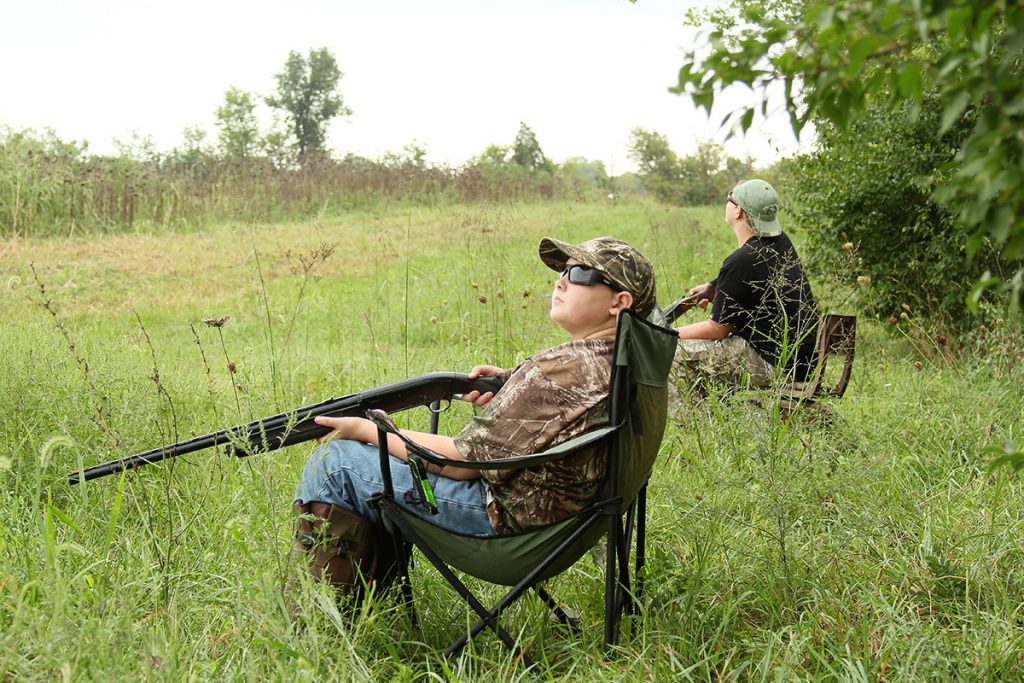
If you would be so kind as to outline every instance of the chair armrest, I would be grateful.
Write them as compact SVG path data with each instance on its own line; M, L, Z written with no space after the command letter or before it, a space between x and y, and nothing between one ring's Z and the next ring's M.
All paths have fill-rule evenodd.
M377 426L381 432L396 435L406 446L408 450L431 464L469 470L512 470L521 469L561 459L573 454L598 442L617 431L620 426L608 426L593 430L569 440L540 453L503 458L482 462L452 459L417 443L402 434L388 414L380 410L371 410L366 412L366 417Z

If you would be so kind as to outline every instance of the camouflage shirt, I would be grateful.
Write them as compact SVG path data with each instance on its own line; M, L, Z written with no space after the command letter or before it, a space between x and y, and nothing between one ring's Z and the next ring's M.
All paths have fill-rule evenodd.
M456 449L470 461L485 461L541 452L608 422L608 396L614 338L571 341L531 356L509 373L505 384L486 407L455 439ZM598 446L560 460L521 470L487 470L482 473L490 489L488 512L491 522L498 533L511 533L554 522L577 512L596 496L598 485L604 475L606 448Z

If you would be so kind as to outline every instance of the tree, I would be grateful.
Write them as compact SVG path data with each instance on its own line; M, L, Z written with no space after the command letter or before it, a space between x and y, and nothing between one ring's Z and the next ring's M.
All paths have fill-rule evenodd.
M672 203L680 203L679 184L682 171L679 158L671 148L666 136L660 133L637 127L631 130L628 155L639 167L639 175L646 188L664 201Z
M734 0L729 7L690 19L712 23L707 44L693 47L681 68L674 91L688 96L700 107L710 112L717 93L730 84L744 83L761 96L730 115L730 121L743 131L751 126L755 113L767 114L768 88L781 82L792 127L798 132L809 121L823 120L844 130L871 104L907 104L906 117L919 118L926 95L933 92L942 106L937 135L944 135L960 122L969 128L945 179L935 187L932 197L951 212L967 231L966 252L972 258L986 242L1012 262L1024 258L1024 153L1024 78L1024 5L1016 0L923 0L909 4L892 0L780 0L776 2ZM1024 270L1018 268L1010 281L1014 308L1019 307L1024 289ZM987 274L979 279L972 296L974 301L999 279Z
M119 157L130 161L154 163L159 161L160 155L156 148L156 144L152 136L133 129L127 138L114 138L113 143Z
M471 164L481 166L493 166L498 167L507 164L510 156L510 151L508 147L491 143L480 155L471 160Z
M683 203L693 205L701 205L721 203L723 195L736 183L728 183L719 175L726 164L726 156L721 145L707 140L701 140L694 156L682 158L680 162L680 181Z
M259 140L259 133L255 110L256 104L252 94L232 86L225 94L224 103L215 110L215 118L218 131L218 142L222 152L226 158L241 159L251 156L256 151Z
M183 132L181 146L172 150L168 156L168 161L189 166L193 166L202 160L210 152L204 143L207 134L199 125L187 125Z
M512 149L512 161L517 165L526 169L531 172L543 171L552 172L555 166L544 154L532 129L521 121Z
M629 147L629 157L638 164L643 185L663 201L681 205L703 205L720 203L730 188L740 180L751 177L754 173L751 162L737 159L727 155L720 144L707 140L700 141L693 156L680 157L671 147L665 135L638 127L631 132Z
M266 98L267 105L284 111L295 139L300 158L310 154L323 152L327 125L332 117L351 115L351 110L345 107L338 86L342 73L339 69L335 58L326 47L315 50L311 49L305 59L299 52L291 51L286 61L284 70L275 75L277 83L277 94Z

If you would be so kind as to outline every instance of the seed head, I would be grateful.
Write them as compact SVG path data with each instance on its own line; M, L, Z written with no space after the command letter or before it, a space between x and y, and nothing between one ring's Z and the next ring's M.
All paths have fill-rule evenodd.
M486 295L481 295L478 297L478 301L483 304L486 304L488 300Z
M203 321L208 327L219 328L223 327L230 319L232 317L229 315L224 315L222 316L205 318Z

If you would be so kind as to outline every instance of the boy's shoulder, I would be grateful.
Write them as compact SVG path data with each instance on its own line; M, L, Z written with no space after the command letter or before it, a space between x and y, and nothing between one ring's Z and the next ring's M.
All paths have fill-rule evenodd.
M546 366L553 362L566 363L575 362L585 363L594 361L609 362L611 358L615 343L614 337L592 339L572 340L538 352L527 358L525 362Z
M521 378L524 383L550 383L567 386L587 386L595 383L606 387L610 371L615 343L614 338L601 338L597 339L573 340L538 352L527 358L518 369L523 373Z
M615 340L612 336L590 339L575 339L534 353L529 358L534 359L544 357L560 357L598 355L606 355L614 349Z

